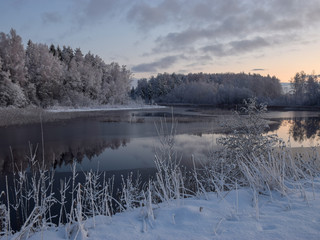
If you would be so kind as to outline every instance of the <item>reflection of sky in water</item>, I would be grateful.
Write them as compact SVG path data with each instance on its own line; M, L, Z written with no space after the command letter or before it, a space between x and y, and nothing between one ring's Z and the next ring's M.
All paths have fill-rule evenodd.
M313 111L270 111L266 113L266 117L270 119L270 118L283 119L301 118L314 117L319 117L319 112Z
M90 161L86 156L78 166L78 170L98 169L111 171L116 170L142 168L151 168L155 167L154 162L154 149L160 144L158 138L159 137L144 137L131 139L129 143L116 149L106 148L99 156L93 157ZM184 165L189 165L193 154L196 159L201 159L205 157L210 150L215 144L218 134L208 134L196 135L180 134L175 136L175 148L179 157ZM64 165L56 169L59 172L70 170L70 166Z
M130 142L125 146L115 150L107 149L99 156L91 160L86 159L81 163L81 168L86 170L97 166L99 161L99 166L100 170L118 170L123 169L146 168L154 167L154 149L159 143L157 137L144 137L142 138L131 138ZM210 134L206 133L204 134L177 134L175 138L175 148L178 153L178 156L182 156L182 163L185 165L191 165L192 154L197 159L205 159L205 158L210 150L217 147L216 140L221 134ZM286 142L288 142L291 123L286 120L283 120L278 130L270 132L272 134L276 134ZM315 139L306 139L302 142L295 141L292 137L290 137L291 147L299 147L303 146L306 147L314 146L320 143L319 137L315 137Z
M154 162L154 149L158 146L159 142L158 137L145 137L141 138L134 138L125 146L120 147L117 149L105 149L102 154L93 158L90 161L86 156L78 167L79 170L86 170L99 168L101 170L110 170L108 171L125 169L146 168L151 168L155 167ZM215 140L218 135L216 134L191 135L185 134L180 134L175 137L175 147L179 158L182 157L182 163L185 165L189 165L193 154L196 159L201 159L205 157L207 153L215 144ZM57 171L69 171L70 167L65 165L57 169Z
M117 149L105 149L102 154L89 160L86 156L78 167L79 170L86 170L99 168L101 170L110 170L108 171L125 169L146 168L151 168L155 167L154 162L154 149L160 144L157 137L145 137L141 138L137 138L131 139L129 143L125 146L123 146ZM191 165L192 154L197 159L203 159L211 149L215 146L216 138L221 135L215 134L208 134L196 135L180 134L175 136L175 148L178 154L177 156L182 158L181 160L184 165ZM70 167L65 165L57 169L57 171L69 171Z
M154 166L153 160L154 150L154 145L155 139L146 137L147 138L135 138L130 140L130 143L117 149L105 149L103 153L96 157L90 160L86 156L78 167L79 170L84 170L95 169L99 166L99 170L107 170L109 171L126 169L145 168L153 168ZM58 169L58 171L62 171L69 170L64 168Z
M320 137L316 135L310 138L303 136L303 141L295 140L294 137L290 136L290 131L292 131L293 123L293 121L291 120L283 120L278 130L276 130L269 133L272 134L276 134L287 143L287 147L290 144L291 147L312 147L317 145L320 144Z
M44 126L45 134L45 145L48 158L51 164L54 155L58 158L57 171L70 171L70 163L74 157L80 156L81 165L78 163L78 169L82 170L97 169L98 165L100 170L110 170L108 171L127 169L146 168L150 168L154 167L154 149L159 143L154 123L150 122L132 124L125 122L118 123L102 122L89 120L79 121L72 122L47 124ZM289 133L294 131L295 142L294 137L290 137L291 147L298 147L302 146L309 147L320 143L319 117L319 113L315 112L298 112L289 111L285 112L268 112L267 117L274 121L280 122L271 126L272 131L271 133L276 134L286 142L289 138ZM200 122L195 121L191 122L182 122L177 125L177 133L175 139L175 147L184 165L191 165L192 154L197 159L205 158L208 153L211 149L216 147L216 140L221 134L211 134L216 122ZM9 166L11 162L9 146L13 147L15 157L21 161L26 167L26 147L28 142L34 143L41 142L39 127L38 125L33 125L27 127L23 126L16 128L1 129L0 134L0 168L6 171L13 169ZM314 136L308 139L306 136ZM24 152L18 150L24 148Z

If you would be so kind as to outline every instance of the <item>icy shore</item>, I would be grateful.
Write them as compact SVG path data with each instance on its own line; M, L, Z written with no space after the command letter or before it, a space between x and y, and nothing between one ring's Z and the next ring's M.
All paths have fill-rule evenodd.
M320 233L320 179L316 179L313 184L305 187L302 192L297 190L284 197L276 192L272 192L272 196L259 195L258 206L253 201L253 194L249 188L236 189L229 192L223 192L223 199L215 193L208 193L208 199L194 197L157 205L153 205L153 216L147 213L146 207L142 207L129 211L118 213L112 217L98 216L89 219L84 222L82 231L78 231L78 225L70 226L74 229L69 239L129 239L133 240L152 239L247 239L319 239ZM68 239L66 235L66 225L58 228L54 227L41 232L34 233L29 239L36 240L44 239L48 240L59 239ZM10 239L16 239L18 232Z

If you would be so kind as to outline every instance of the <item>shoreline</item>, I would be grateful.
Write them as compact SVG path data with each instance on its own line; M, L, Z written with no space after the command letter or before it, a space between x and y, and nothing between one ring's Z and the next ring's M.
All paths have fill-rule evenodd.
M167 107L162 106L144 105L127 105L119 106L121 105L111 106L110 105L106 107L102 106L97 107L73 108L59 107L47 109L39 108L41 107L30 106L26 108L0 108L0 128L4 127L25 125L39 123L42 121L43 123L70 120L78 118L85 118L98 117L105 116L106 113L114 112L147 110L162 109Z
M25 108L0 108L0 128L14 126L19 126L39 123L42 121L43 123L65 121L80 118L103 118L103 121L122 121L121 116L122 113L129 113L131 110L134 117L136 111L146 111L163 110L167 115L173 111L175 118L181 121L185 121L183 116L205 117L205 118L209 117L214 118L220 115L230 115L236 106L221 106L182 104L154 105L132 104L126 105L112 105L98 106L74 108L57 106L46 109L34 106L30 106ZM320 107L296 106L268 106L268 110L277 112L278 111L305 111L316 112L320 110ZM144 120L139 118L138 120L144 121L147 117L142 117ZM151 117L154 119L155 116Z
M181 107L200 108L205 108L203 109L209 108L213 108L225 110L232 110L241 108L244 105L242 104L222 105L201 104L196 104L180 103L161 103L160 106L173 107ZM320 111L320 106L303 106L277 105L267 105L267 109L269 110L278 111Z

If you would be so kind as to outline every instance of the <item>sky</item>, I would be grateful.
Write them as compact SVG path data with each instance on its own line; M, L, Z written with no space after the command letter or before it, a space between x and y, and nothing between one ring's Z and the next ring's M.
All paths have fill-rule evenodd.
M319 54L320 50L320 0L314 0L156 0L45 0L0 0L0 32L8 33L12 27L22 38L25 46L29 39L37 43L51 44L81 49L83 53L90 52L99 56L107 63L115 61L122 65L126 65L132 72L134 78L149 77L158 73L196 73L201 72L208 73L241 72L275 76L283 82L288 82L298 71L320 74Z

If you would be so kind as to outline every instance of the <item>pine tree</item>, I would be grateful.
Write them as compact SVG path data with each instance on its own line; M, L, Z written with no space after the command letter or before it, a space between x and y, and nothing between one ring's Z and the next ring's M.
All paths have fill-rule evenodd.
M57 52L54 45L52 44L51 43L49 50L51 54L52 52L53 56L55 56L57 55Z

